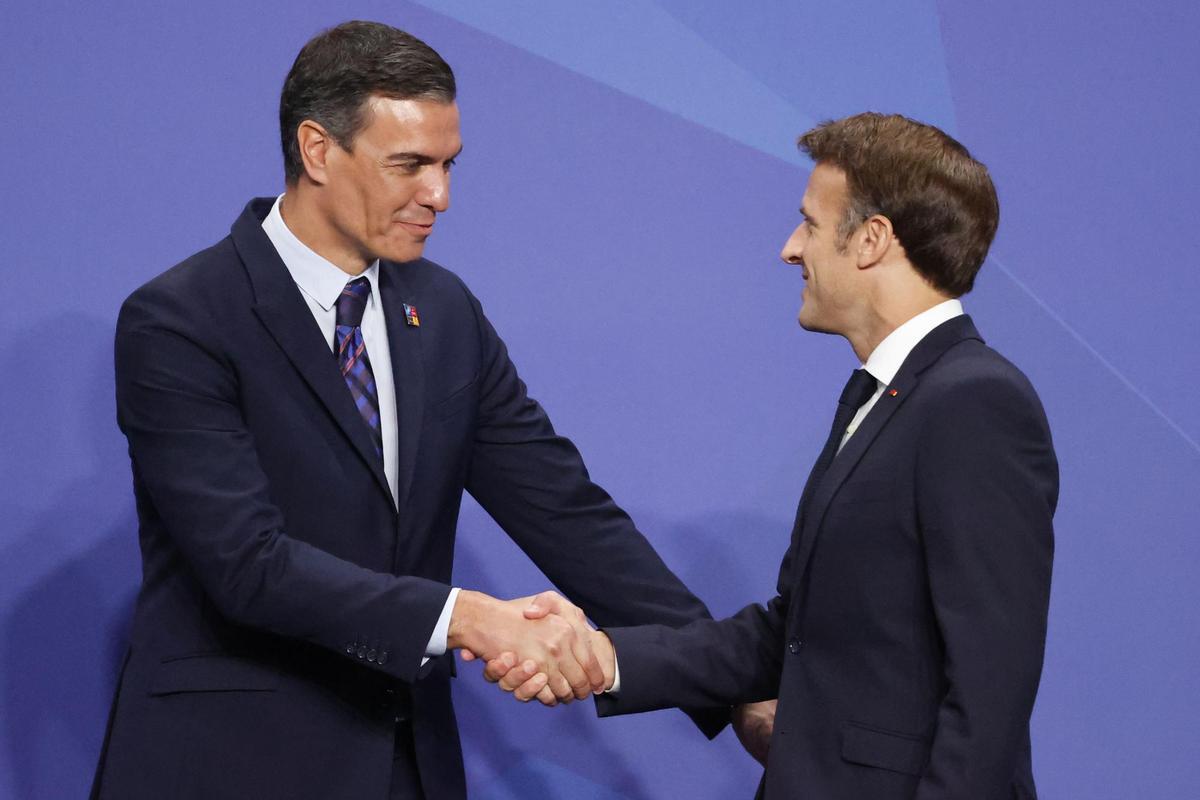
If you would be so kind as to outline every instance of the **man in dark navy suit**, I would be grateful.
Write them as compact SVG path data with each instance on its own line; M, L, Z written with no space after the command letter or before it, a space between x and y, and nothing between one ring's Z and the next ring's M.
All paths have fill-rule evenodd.
M799 320L805 329L844 336L860 362L839 399L830 436L803 490L790 546L782 562L775 595L765 606L751 605L729 619L696 621L678 629L657 625L612 629L592 635L604 662L620 661L615 686L599 701L602 715L674 706L748 702L779 696L761 795L772 800L1007 800L1034 797L1028 725L1043 661L1058 485L1057 464L1042 406L1025 376L985 344L957 298L970 290L997 228L999 203L986 168L943 131L900 117L868 113L818 126L799 141L815 162L801 208L802 221L783 249L782 259L799 267L805 282ZM487 673L522 698L541 687L527 668L492 663ZM547 593L529 613L574 613L566 602Z
M604 491L590 481L579 455L529 396L478 301L454 274L420 257L438 215L448 209L451 165L461 149L454 77L446 63L424 43L389 26L356 21L324 32L305 45L286 79L279 107L287 192L250 202L226 238L137 289L122 307L115 336L118 421L128 440L140 526L143 584L93 790L100 798L437 798L465 798L465 781L449 686L455 648L485 659L509 652L546 676L531 694L548 704L584 697L608 683L581 619L524 619L522 606L450 586L455 528L465 487L550 578L601 624L682 623L709 616ZM724 724L720 711L697 720L712 735Z

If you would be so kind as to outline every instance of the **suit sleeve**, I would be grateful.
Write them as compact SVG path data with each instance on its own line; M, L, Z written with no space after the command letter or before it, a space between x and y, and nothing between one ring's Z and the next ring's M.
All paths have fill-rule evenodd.
M604 629L614 645L621 672L621 692L596 698L601 717L673 707L739 704L777 698L781 677L787 616L795 581L792 571L798 542L799 510L790 543L780 566L775 595L765 606L750 604L730 618L719 620L698 620L676 630L659 625Z
M711 617L703 603L673 574L626 514L603 489L591 481L579 453L570 441L556 434L542 407L528 396L502 341L484 316L476 299L468 294L479 325L482 357L479 413L466 488L558 588L600 626L656 623L672 627ZM715 736L727 719L727 709L696 721L707 734Z
M1007 797L1039 683L1044 650L1053 546L1052 517L1057 499L1057 465L1042 408L1023 376L998 375L945 392L921 437L917 462L917 500L932 602L944 650L944 670L948 689L939 707L930 760L915 796L919 800Z
M216 321L205 319L172 294L143 287L126 302L118 319L115 356L118 421L127 438L135 476L149 500L139 513L159 515L171 539L218 610L233 622L287 637L311 642L347 656L348 643L363 631L391 646L388 658L369 666L406 681L416 680L427 641L449 593L449 586L417 577L398 577L371 571L288 536L280 509L274 504L239 403L236 369L224 356Z
M620 665L621 688L618 694L607 694L597 698L597 706L601 717L673 707L697 707L755 702L777 697L781 672L785 599L777 595L765 607L757 604L747 606L733 616L722 620L698 620L678 629L657 625L604 629L612 641Z

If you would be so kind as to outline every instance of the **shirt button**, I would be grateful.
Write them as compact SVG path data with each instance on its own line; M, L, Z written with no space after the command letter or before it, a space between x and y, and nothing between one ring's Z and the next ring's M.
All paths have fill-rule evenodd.
M787 647L790 653L795 654L799 653L803 642L797 638L793 638L788 641Z

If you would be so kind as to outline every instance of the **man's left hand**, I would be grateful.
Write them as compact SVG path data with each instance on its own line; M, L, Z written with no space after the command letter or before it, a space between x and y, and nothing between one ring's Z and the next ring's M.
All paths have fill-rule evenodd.
M747 752L766 768L777 703L777 699L734 706L732 716L732 724L740 742Z
M611 642L606 635L591 628L582 610L553 591L547 591L531 597L523 613L526 619L535 620L553 613L569 622L583 641L589 641L600 663L604 676L604 691L613 687L615 671L615 655ZM513 693L514 697L523 702L536 698L546 706L556 705L559 701L545 684L545 676L538 671L536 663L529 661L518 664L514 654L505 652L487 662L484 672L485 680L498 684L504 691ZM474 660L476 655L464 650L461 654L464 661Z

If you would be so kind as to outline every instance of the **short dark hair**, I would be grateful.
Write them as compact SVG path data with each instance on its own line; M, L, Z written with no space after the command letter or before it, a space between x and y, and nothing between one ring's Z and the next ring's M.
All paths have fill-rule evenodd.
M798 146L816 162L836 166L846 174L849 190L848 207L840 228L844 238L874 213L887 216L913 267L935 288L956 298L970 291L996 232L1000 213L996 192L986 166L973 158L965 147L938 128L900 116L869 112L821 124L799 137Z
M343 149L350 150L355 137L364 125L367 100L374 95L394 99L426 99L449 103L455 100L456 86L453 72L436 51L412 35L385 24L365 21L349 21L324 31L307 42L299 53L285 80L280 100L280 130L286 181L292 184L304 171L297 138L298 126L307 119L321 125Z

